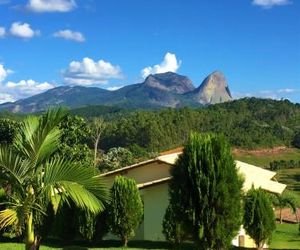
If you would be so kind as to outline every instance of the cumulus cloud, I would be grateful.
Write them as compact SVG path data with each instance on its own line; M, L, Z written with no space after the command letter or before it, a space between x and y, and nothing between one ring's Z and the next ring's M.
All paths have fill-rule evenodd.
M4 27L0 27L0 38L3 38L6 34L6 29Z
M12 73L13 71L9 69L6 69L3 64L0 64L0 83L1 83L6 79L8 75Z
M31 29L30 24L26 23L17 22L13 22L10 28L10 34L16 37L27 39L34 37L34 36L39 35L40 32L38 31L33 31L35 30Z
M0 104L8 102L14 102L15 100L12 95L4 93L0 93Z
M69 84L82 85L89 85L102 84L107 83L109 79L122 79L122 73L121 68L117 65L113 65L110 63L103 60L95 61L87 57L82 60L82 62L78 61L72 61L67 69L62 72L63 77L65 83Z
M68 12L72 10L76 7L76 2L73 0L29 0L29 1L26 7L27 7L28 10L35 12Z
M176 72L179 68L181 64L181 61L178 61L175 54L169 53L169 52L165 54L163 61L159 64L152 66L145 67L141 72L142 77L145 78L149 75L152 74L168 72Z
M84 42L85 40L85 38L82 33L75 31L71 31L73 30L65 29L67 30L62 30L58 31L53 34L54 37L62 38L68 40L72 40L78 42Z
M50 89L54 88L55 86L54 84L46 82L38 82L31 79L27 80L22 80L18 82L8 81L3 87L6 93L10 95L15 99L20 99L35 95Z
M270 8L274 6L280 6L289 4L293 3L289 0L253 0L252 3L252 4L266 8Z
M31 79L27 80L21 80L17 82L11 81L6 81L6 77L7 78L9 74L13 73L13 71L9 69L6 69L3 64L0 64L0 103L9 102L11 102L37 94L38 94L47 90L55 87L55 84L46 82L38 82Z

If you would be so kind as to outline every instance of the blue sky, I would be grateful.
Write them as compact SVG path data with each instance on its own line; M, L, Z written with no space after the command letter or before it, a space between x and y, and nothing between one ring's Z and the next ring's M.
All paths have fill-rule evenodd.
M21 1L0 0L0 102L11 101L30 96L60 85L73 85L96 86L108 89L113 89L129 84L140 82L149 74L170 71L189 76L197 87L208 74L215 70L220 70L225 74L234 97L255 96L277 98L287 98L295 102L300 102L300 4L298 0L153 0L28 0Z

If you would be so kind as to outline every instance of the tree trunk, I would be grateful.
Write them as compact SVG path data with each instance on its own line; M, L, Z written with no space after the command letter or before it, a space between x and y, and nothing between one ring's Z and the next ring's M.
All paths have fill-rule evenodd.
M299 220L297 212L297 207L295 212L296 222L299 223Z
M34 230L33 221L33 216L31 212L28 216L26 223L26 227L25 242L25 249L28 250L32 250L36 248L33 248L35 240Z
M94 168L96 168L97 164L97 158L98 146L100 138L100 134L98 134L96 140L95 139L94 150Z
M282 208L280 208L280 224L282 224Z
M25 241L25 250L39 250L40 244L40 238L36 236L35 237L33 221L33 217L32 213L30 213L27 219L26 224Z
M258 250L263 250L264 248L264 242L260 242L257 247Z
M128 239L125 235L122 239L122 241L123 247L127 247L128 245Z

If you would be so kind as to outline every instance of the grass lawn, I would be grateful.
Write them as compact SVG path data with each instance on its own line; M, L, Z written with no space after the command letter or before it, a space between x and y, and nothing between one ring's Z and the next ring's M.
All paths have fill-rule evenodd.
M284 249L289 250L296 249L300 249L300 236L298 232L298 224L277 224L277 228L273 235L272 241L270 249ZM118 250L122 249L131 250L141 250L146 249L150 250L153 249L158 250L169 249L163 242L128 242L132 247L125 248L119 247L112 247L115 245L120 243L112 242L114 243L106 243L107 246L103 247L93 247L77 246L59 247L41 246L40 250L112 250L116 249ZM24 250L24 244L20 243L0 243L0 249L11 250ZM190 245L187 246L182 249L190 250L194 248ZM235 250L238 248L234 248ZM108 246L111 245L111 247Z
M297 224L277 224L277 228L273 235L271 246L270 245L271 249L300 249L300 237Z
M93 247L89 247L71 246L60 248L62 247L54 247L42 246L41 245L40 250L112 250L116 249L121 250L119 249L134 250L142 250L142 248L129 248L131 247L126 248L118 247L120 248L113 247L101 248ZM24 244L18 243L0 243L0 249L7 250L24 250Z
M261 167L269 167L269 163L276 160L292 160L299 161L300 159L300 149L292 148L286 148L282 147L284 148L267 149L255 150L239 150L237 149L233 150L233 154L235 159L251 164Z

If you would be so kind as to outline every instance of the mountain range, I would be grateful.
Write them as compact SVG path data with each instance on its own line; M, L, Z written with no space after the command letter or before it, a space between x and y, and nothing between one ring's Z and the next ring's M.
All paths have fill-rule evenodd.
M170 107L175 108L187 106L200 106L233 100L225 77L220 71L215 71L204 79L200 86L196 88L188 77L171 72L149 75L144 82L125 86L115 91L111 91L95 87L71 86L60 86L49 90L43 93L19 100L13 103L5 103L0 105L0 110L8 110L14 112L30 113L42 111L48 108L60 105L70 108L76 108L91 105L98 105L119 106L125 108L154 108Z

